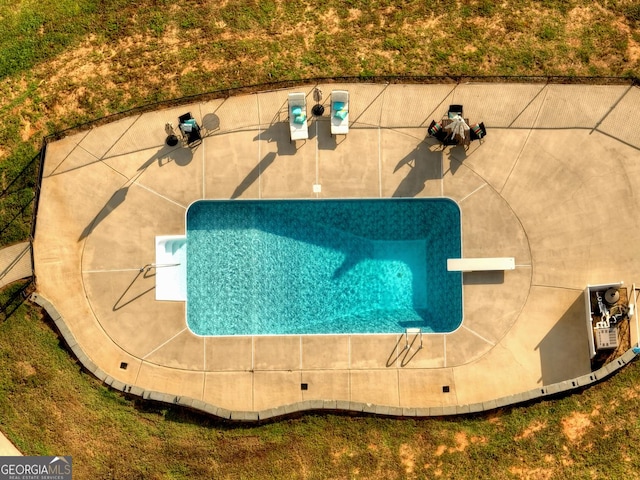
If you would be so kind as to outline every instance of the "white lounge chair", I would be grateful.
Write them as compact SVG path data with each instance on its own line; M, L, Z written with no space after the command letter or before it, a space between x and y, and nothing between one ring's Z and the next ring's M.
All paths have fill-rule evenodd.
M335 90L331 92L331 135L337 135L341 134L346 135L349 131L349 91Z
M290 132L290 138L292 142L298 140L305 140L309 138L308 131L307 116L306 101L306 97L304 93L290 93L288 96L288 108Z

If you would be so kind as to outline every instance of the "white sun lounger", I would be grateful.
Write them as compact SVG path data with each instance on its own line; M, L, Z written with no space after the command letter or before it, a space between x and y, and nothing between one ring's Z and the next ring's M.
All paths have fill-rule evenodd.
M298 140L305 140L309 138L308 129L306 103L306 97L304 93L290 93L288 96L288 109L290 133L290 138L292 142Z
M331 92L331 109L330 113L331 117L331 135L346 135L349 131L349 91L335 90Z
M514 257L497 257L493 258L471 258L447 259L447 271L454 271L469 272L476 271L488 271L511 270L515 270L515 261Z

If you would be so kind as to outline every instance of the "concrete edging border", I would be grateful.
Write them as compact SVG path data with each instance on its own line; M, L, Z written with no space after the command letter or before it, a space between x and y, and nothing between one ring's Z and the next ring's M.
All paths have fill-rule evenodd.
M29 300L44 309L53 321L66 343L83 367L105 384L116 390L148 400L171 405L176 405L232 422L260 422L303 412L320 411L373 414L382 416L415 418L424 417L437 417L481 413L509 406L550 398L573 391L585 388L604 380L636 358L637 354L632 347L616 360L589 374L527 391L478 403L463 405L414 408L379 405L341 400L307 400L260 411L231 411L196 399L160 392L146 390L138 386L125 384L110 376L96 365L84 352L67 326L63 318L51 302L38 293L33 293Z

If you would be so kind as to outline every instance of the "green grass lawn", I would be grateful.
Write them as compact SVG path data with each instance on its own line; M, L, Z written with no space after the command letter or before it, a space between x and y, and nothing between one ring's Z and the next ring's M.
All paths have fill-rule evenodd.
M607 76L640 77L640 6L636 0L513 0L506 2L471 0L428 2L421 0L249 0L178 2L143 0L132 3L121 0L0 0L0 216L1 244L10 244L24 237L31 212L25 191L12 198L5 190L15 171L30 162L45 135L103 116L153 102L234 87L279 81L321 77L417 76L444 75Z
M636 0L514 0L507 2L472 0L429 2L422 0L246 0L177 2L146 0L127 2L119 0L0 1L0 244L14 243L28 237L37 171L35 157L43 136L98 117L148 103L237 86L314 77L396 75L543 75L640 77L640 6ZM261 426L245 427L226 425L196 414L125 399L80 370L38 310L20 302L19 283L0 293L0 427L25 454L73 454L76 478L582 478L634 478L640 466L638 408L640 367L634 363L610 381L577 395L473 418L405 420L313 414Z
M468 0L429 2L422 0L259 0L172 2L165 0L143 0L132 3L121 0L0 0L0 233L0 244L10 244L27 236L32 207L28 202L30 184L23 192L9 193L6 189L14 174L32 159L45 135L103 116L153 102L229 88L276 81L335 76L524 75L605 76L640 77L640 6L636 0L512 0L508 2Z

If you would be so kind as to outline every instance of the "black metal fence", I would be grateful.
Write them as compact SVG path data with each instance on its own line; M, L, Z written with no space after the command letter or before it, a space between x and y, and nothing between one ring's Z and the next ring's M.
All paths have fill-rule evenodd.
M550 84L603 85L630 85L640 86L640 78L634 77L540 76L386 76L378 75L374 76L316 77L234 87L146 104L86 122L52 134L46 140L58 139L72 133L108 123L130 116L166 108L197 102L202 102L245 94L257 93L294 87L307 84L355 83L376 84L386 83L395 84L451 84L474 83L527 83Z
M0 193L0 237L4 246L30 239L35 216L37 197L39 186L39 172L42 161L42 148L36 155L18 164L6 165L0 172L2 179L2 189Z
M619 85L640 86L640 79L636 77L525 76L360 76L356 77L323 77L286 80L277 82L234 87L168 100L150 103L86 122L49 135L44 138L39 153L28 166L31 170L25 168L21 174L28 172L33 182L32 195L27 206L32 208L31 227L27 238L32 242L35 236L43 166L48 143L73 133L115 121L130 116L166 108L197 102L202 102L239 95L263 92L294 87L306 84L359 83L378 84L382 83L401 84L452 84L475 83L528 83L551 84L602 85Z

